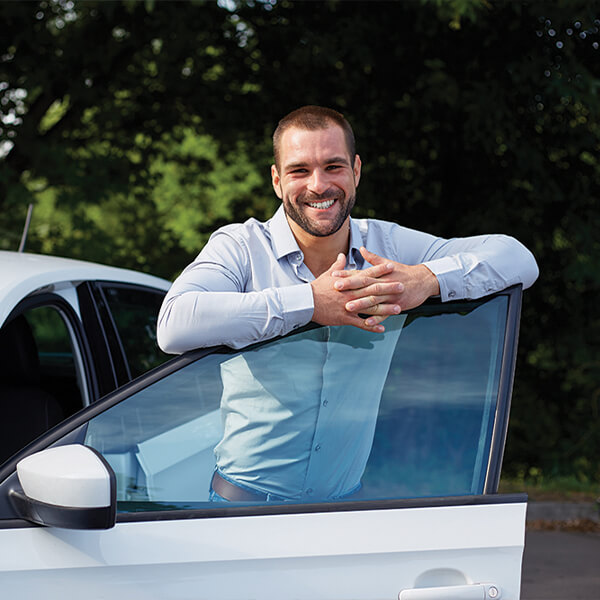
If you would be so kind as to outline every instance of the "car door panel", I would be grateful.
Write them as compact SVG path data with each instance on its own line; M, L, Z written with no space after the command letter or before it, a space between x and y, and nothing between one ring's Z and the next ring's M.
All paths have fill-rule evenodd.
M87 598L163 599L204 598L214 600L249 598L274 599L395 599L402 590L454 587L476 586L480 584L494 585L505 599L519 597L526 505L523 498L498 496L476 505L471 497L464 506L437 501L435 506L416 507L313 513L237 516L193 519L121 522L112 530L102 532L61 530L36 527L4 531L0 583L6 594L22 592L24 580L31 595L39 593L49 600L70 597L84 590ZM18 556L29 555L28 565L19 564Z
M406 316L390 317L388 337L342 339L344 332L310 327L287 337L239 350L217 348L184 355L88 407L48 438L48 445L85 444L101 455L115 474L117 525L106 532L20 526L6 496L17 483L13 472L0 485L0 587L8 593L30 596L146 599L316 599L451 598L519 598L526 506L525 496L496 496L513 376L521 291L517 288L479 301L426 305ZM280 502L219 503L209 501L210 480L215 467L213 450L223 437L225 376L243 381L239 398L262 406L261 390L269 389L272 397L301 402L310 396L302 382L322 381L310 393L325 401L345 371L324 366L336 354L344 364L358 356L350 370L360 376L351 392L366 402L330 421L333 437L347 437L348 425L369 418L371 438L360 440L367 450L361 479L362 489L345 502L333 501L325 494L308 503L299 496ZM324 363L303 368L299 359L316 351L326 358ZM367 379L378 373L374 385ZM43 449L40 441L31 451Z

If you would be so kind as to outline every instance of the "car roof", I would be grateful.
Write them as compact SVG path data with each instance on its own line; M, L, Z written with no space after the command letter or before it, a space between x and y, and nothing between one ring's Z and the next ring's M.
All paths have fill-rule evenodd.
M137 271L109 266L91 262L53 256L7 251L0 251L0 326L15 306L24 298L39 290L53 286L54 290L72 286L82 281L106 281L141 285L165 291L169 289L171 283L167 280Z

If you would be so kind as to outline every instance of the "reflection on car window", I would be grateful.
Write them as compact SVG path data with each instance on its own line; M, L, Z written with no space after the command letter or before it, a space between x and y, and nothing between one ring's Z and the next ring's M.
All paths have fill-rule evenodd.
M158 346L156 339L156 328L157 318L164 294L155 291L138 289L124 286L103 286L105 297L121 341L130 373L131 379L136 377L166 361L170 357L162 352Z
M388 318L385 334L373 334L349 327L319 327L244 350L211 354L175 372L89 421L86 443L101 451L116 471L120 511L208 505L210 482L216 466L225 479L269 495L268 500L298 502L479 494L483 492L498 395L508 299L500 295L484 304L427 305L409 314Z

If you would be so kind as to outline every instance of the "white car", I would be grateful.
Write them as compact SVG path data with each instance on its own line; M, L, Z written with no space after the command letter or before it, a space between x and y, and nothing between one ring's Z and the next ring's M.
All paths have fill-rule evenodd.
M158 348L155 338L156 317L163 297L170 285L168 281L139 272L70 259L16 252L0 251L0 396L4 405L0 439L0 464L45 430L168 358Z
M509 412L521 303L520 286L478 301L430 302L405 314L388 318L385 334L371 334L352 328L308 326L292 334L235 351L223 347L193 351L173 359L73 415L7 462L0 471L0 588L7 597L167 600L202 599L320 600L519 599L527 496L497 494ZM267 396L271 412L294 402L337 412L313 441L315 464L330 471L332 481L347 476L345 454L366 443L365 459L358 473L362 488L347 498L330 499L327 477L321 477L322 490L312 490L305 481L290 482L304 491L287 500L244 499L233 502L214 501L209 491L215 467L214 448L223 438L232 407L253 406L261 427L270 426L270 412L259 413ZM266 449L256 459L276 483L280 464L290 462L277 439L275 456ZM304 427L291 418L286 436L302 433ZM258 450L247 446L234 459L243 461ZM241 428L254 428L258 423L243 421Z

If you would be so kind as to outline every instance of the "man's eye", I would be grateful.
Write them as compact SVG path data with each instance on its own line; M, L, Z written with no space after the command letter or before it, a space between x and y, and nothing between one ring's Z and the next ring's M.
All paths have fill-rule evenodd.
M342 165L329 165L328 167L327 165L327 170L331 171L333 170L337 170L343 167L340 166Z

